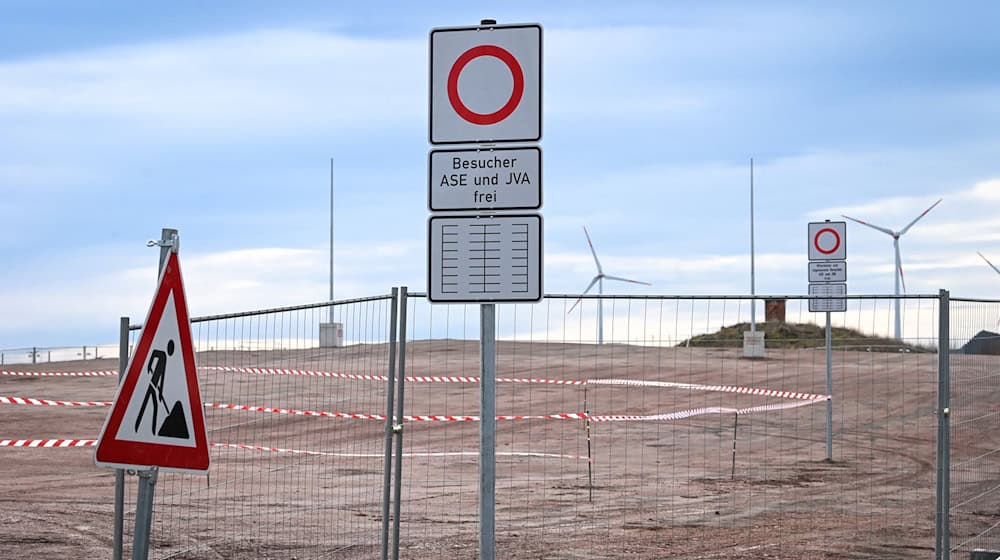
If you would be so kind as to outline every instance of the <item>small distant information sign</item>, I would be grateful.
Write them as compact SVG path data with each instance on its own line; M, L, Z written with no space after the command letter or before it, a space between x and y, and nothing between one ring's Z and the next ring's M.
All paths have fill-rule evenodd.
M809 292L809 296L822 296L824 299L809 299L809 312L846 312L847 274L846 222L823 221L809 223L807 240Z
M815 261L808 263L809 282L812 283L838 282L842 283L846 282L847 277L846 268L846 261Z
M429 254L428 273L429 299L433 302L536 302L542 298L542 220L539 214L514 215L505 214L489 216L432 216L428 222Z
M431 211L500 210L538 209L542 206L541 171L541 150L537 147L514 148L431 150L429 157L429 206Z

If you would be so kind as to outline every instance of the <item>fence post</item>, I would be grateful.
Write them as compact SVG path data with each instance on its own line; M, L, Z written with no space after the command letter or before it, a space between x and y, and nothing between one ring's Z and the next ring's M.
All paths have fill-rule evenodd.
M32 360L32 364L36 364L37 356L37 347L32 347L32 351L31 356Z
M401 506L401 490L403 439L404 396L406 365L406 353L407 331L406 327L407 315L407 287L403 285L400 289L399 322L398 382L397 388L398 392L397 399L397 419L398 423L395 428L396 435L395 458L395 492L393 538L394 547L393 560L399 560L399 545Z
M950 560L950 430L949 422L950 410L950 293L942 288L939 292L938 384L938 397L937 416L938 420L937 443L936 517L935 540L935 560Z
M122 560L123 548L124 504L124 495L125 473L124 469L115 469L114 521L113 532L113 560ZM129 338L129 317L120 317L119 364L118 384L120 385L124 377L128 362Z
M382 529L380 555L381 560L388 560L390 499L390 491L392 479L392 443L395 423L393 418L394 386L396 367L396 346L398 295L398 288L393 287L392 292L389 331L389 354L388 358L385 433L384 473L382 512ZM331 305L331 324L333 314Z

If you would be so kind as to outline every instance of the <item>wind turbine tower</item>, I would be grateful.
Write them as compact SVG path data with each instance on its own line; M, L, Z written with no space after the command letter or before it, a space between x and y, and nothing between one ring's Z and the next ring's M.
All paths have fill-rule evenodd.
M603 296L603 282L605 279L650 286L651 284L646 282L608 275L604 273L586 227L583 227L587 241L595 262L597 273L578 299L569 310L570 313L582 300L582 296L587 294L596 284L598 287L598 295ZM598 299L598 344L603 344L603 299Z
M901 282L904 294L906 290L901 261L899 246L899 238L904 235L912 228L914 224L926 215L944 199L939 199L902 229L898 231L894 231L888 228L868 223L861 220L844 215L842 217L892 236L895 256L895 288L894 323L894 336L897 340L901 339L900 288Z

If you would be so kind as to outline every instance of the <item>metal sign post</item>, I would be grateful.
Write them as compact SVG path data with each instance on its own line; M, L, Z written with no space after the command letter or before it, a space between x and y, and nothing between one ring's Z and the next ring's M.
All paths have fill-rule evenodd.
M155 486L158 476L159 468L154 466L150 470L138 472L139 484L137 500L133 550L133 560L145 560L148 556ZM159 262L159 269L161 273L171 253L176 253L179 249L179 237L177 229L163 228L161 232Z
M158 478L158 467L153 466L150 470L138 471L138 485L134 532L133 537L133 560L146 560L148 556L155 486ZM150 242L160 247L158 273L162 273L171 252L176 252L179 247L179 237L176 229L162 228L160 242ZM124 369L119 373L123 379L125 374Z
M496 323L495 304L480 304L481 368L480 431L479 497L480 501L480 560L494 560L495 552L495 488L496 466L495 462L496 432Z
M826 377L826 393L828 396L826 406L826 457L827 461L832 461L832 422L833 418L832 401L832 341L831 312L826 312L825 339Z

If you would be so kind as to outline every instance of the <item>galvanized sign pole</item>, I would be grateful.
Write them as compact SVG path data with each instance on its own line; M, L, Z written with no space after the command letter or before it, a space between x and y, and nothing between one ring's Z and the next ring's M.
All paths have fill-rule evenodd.
M826 460L832 461L832 420L833 418L832 399L833 390L832 385L832 341L831 312L825 312L826 317L825 334L826 372L826 392L827 396L826 409Z
M496 315L495 304L480 304L481 348L480 453L479 475L480 521L480 560L495 560L495 490L496 466L495 460L496 434Z
M150 470L138 471L138 485L135 524L133 539L133 560L146 560L148 556L155 486L158 478L158 467L154 466ZM171 252L176 252L179 248L179 237L176 229L162 228L160 242L151 242L151 246L159 246L160 250L158 272L162 273Z

